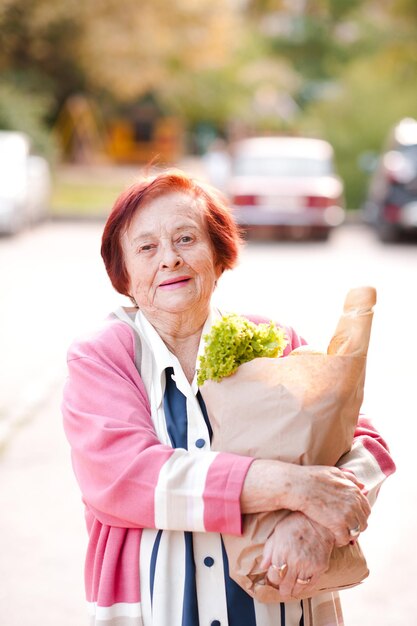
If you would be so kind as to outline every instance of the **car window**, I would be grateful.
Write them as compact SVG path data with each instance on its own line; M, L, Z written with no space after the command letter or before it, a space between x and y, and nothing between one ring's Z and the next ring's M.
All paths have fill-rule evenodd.
M267 156L255 157L239 156L235 158L234 167L234 174L240 176L272 176L295 177L299 176L308 177L312 177L329 175L333 173L333 165L331 161L326 159L303 158Z

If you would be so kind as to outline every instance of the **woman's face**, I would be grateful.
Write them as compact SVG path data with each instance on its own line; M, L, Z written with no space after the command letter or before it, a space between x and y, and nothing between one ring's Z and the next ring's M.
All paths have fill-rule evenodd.
M122 239L124 258L130 281L130 294L147 317L158 316L161 312L178 313L189 311L190 315L197 315L207 310L215 284L221 272L215 265L214 255L203 212L199 201L182 192L174 192L154 199L138 210Z

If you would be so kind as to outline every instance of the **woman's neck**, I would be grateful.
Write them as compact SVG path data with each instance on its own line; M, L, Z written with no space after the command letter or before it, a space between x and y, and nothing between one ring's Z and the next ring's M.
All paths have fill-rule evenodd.
M196 317L195 311L191 316L189 313L179 314L178 313L172 314L159 311L156 316L144 312L145 316L155 329L168 348L178 359L183 369L186 376L190 383L194 377L195 367L202 331L209 312L208 310Z

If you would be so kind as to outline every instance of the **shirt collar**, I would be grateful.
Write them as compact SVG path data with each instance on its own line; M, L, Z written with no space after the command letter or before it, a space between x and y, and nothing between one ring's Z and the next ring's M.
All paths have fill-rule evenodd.
M173 367L177 380L177 385L180 389L180 379L185 378L180 364L177 358L168 348L156 330L141 311L139 309L135 317L135 323L139 330L141 335L148 345L152 353L153 359L152 384L157 409L161 404L165 390L165 377L164 372L167 367ZM197 359L197 368L199 361L199 356L203 354L205 342L204 341L204 336L209 333L212 325L221 315L217 308L212 306L203 328L200 340ZM194 395L198 392L197 379L197 370L191 385Z

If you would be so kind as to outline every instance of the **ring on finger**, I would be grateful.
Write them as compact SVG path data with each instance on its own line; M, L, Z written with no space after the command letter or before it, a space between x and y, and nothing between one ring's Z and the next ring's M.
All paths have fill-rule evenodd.
M354 538L358 536L360 536L359 535L361 531L360 524L357 525L357 526L351 529L349 529L349 535Z
M286 563L282 563L284 564L278 565L272 564L271 566L273 570L277 572L280 578L284 578L285 575L288 569L288 564Z
M301 585L308 585L311 581L311 577L309 577L305 579L299 578L296 579L296 582Z

